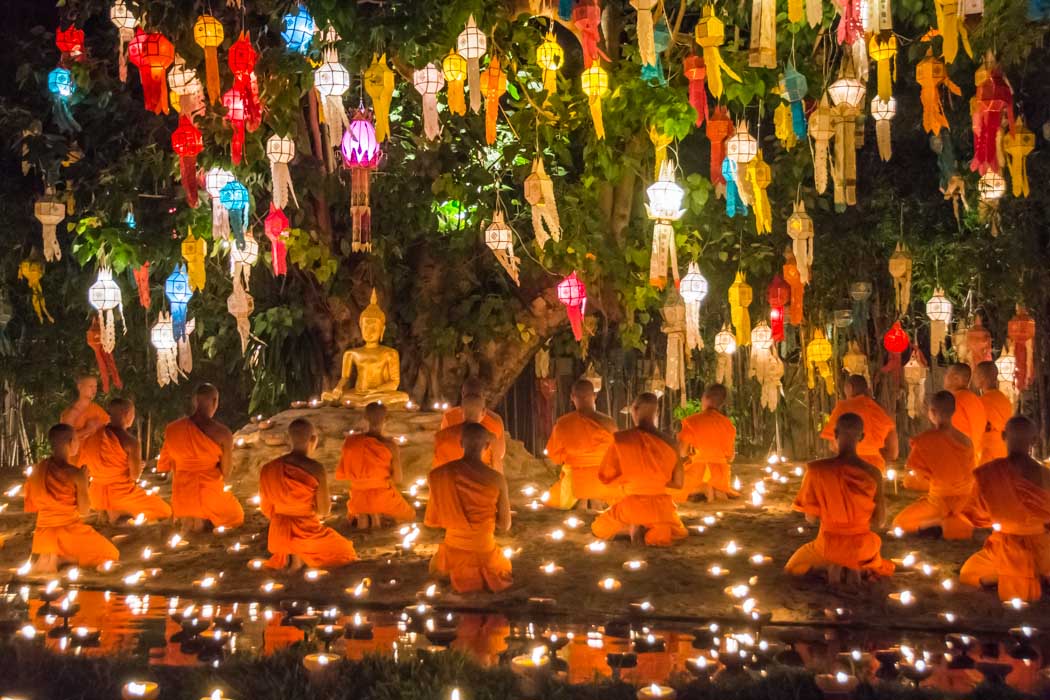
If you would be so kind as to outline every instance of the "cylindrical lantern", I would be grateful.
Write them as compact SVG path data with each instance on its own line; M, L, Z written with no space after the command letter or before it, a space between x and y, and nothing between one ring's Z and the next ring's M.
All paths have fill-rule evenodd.
M945 348L944 342L946 337L948 324L951 322L953 307L952 303L945 296L943 289L938 287L926 304L926 312L931 324L931 345L930 350L931 360L935 360L937 355L941 353Z
M194 41L203 49L205 56L205 68L207 92L210 101L214 104L220 99L221 87L220 81L217 50L225 39L223 25L215 17L208 15L200 15L194 25Z
M691 262L686 275L681 278L679 292L686 305L686 350L700 350L704 347L700 332L700 308L709 291L709 285L707 279L701 274L697 263Z
M586 308L587 295L585 286L574 271L557 285L557 295L560 302L565 306L573 333L577 341L583 340L583 328L582 323Z
M464 30L457 37L457 51L467 62L467 75L470 92L470 105L473 112L477 113L481 110L480 59L487 51L487 38L483 32L477 28L473 15L471 15Z
M767 300L770 306L770 324L774 342L780 342L784 341L784 320L785 306L789 303L791 294L790 288L780 275L776 274L767 288Z

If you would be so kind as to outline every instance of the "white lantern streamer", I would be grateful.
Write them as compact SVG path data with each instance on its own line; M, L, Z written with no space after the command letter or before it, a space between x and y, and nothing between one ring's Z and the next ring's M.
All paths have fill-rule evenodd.
M750 376L754 378L761 384L761 406L771 412L775 411L778 405L781 386L781 379L784 373L784 366L777 353L776 347L772 337L772 330L765 321L761 321L751 331Z
M647 189L648 200L646 207L649 218L655 222L654 227L650 269L650 284L662 287L666 282L667 271L669 264L676 283L679 277L676 246L672 222L679 220L685 211L681 207L685 192L674 180L675 164L669 159L662 164L658 180Z
M229 245L229 259L231 276L235 282L239 282L246 290L250 289L251 268L258 262L260 248L251 230L245 232L243 249L236 245Z
M437 93L446 85L443 73L435 64L429 63L423 68L414 72L413 77L413 85L422 97L424 124L424 132L427 139L432 141L440 135L440 125L437 107ZM477 91L472 88L471 93L472 100Z
M481 110L482 98L480 84L480 58L487 52L487 36L477 28L473 15L471 15L464 30L457 36L457 52L467 60L467 81L469 89L471 110L476 114Z
M238 332L241 342L242 354L246 352L250 333L250 316L254 310L254 300L244 285L242 285L240 276L235 276L233 282L233 290L227 301L228 311L235 318Z
M934 358L945 349L945 341L948 325L951 321L953 309L952 302L945 297L944 290L938 287L926 304L926 313L931 323L930 332L931 357Z
M485 242L516 285L520 286L519 275L519 268L520 260L515 254L513 248L513 231L505 222L503 209L498 206L493 214L492 222L485 230Z
M335 48L331 47L325 50L324 63L314 71L314 84L321 98L328 139L328 147L326 151L326 161L330 171L334 166L333 151L340 147L343 131L349 127L349 120L341 98L350 88L350 73L339 61Z
M110 21L117 28L119 37L118 50L118 69L121 82L127 82L127 47L129 43L135 36L135 31L138 21L128 8L123 0L116 0L110 10Z
M701 273L696 262L690 262L686 275L680 280L679 291L686 305L686 350L702 350L704 346L700 331L700 316L701 304L708 294L709 288L708 281Z
M53 191L49 188L46 196L36 202L34 208L35 215L42 225L42 237L44 258L49 262L61 259L61 250L57 238L57 225L66 217L66 209L65 204L53 198Z
M115 317L114 310L118 310L126 334L126 324L123 313L121 290L113 279L111 270L103 265L99 270L96 282L92 284L88 291L89 304L98 311L102 347L105 352L112 353L115 347Z
M170 383L178 384L179 374L177 359L177 343L173 333L173 327L170 314L166 312L161 312L157 321L151 329L151 342L157 351L157 382L162 388Z
M204 188L209 196L212 213L212 240L228 240L231 234L229 211L220 203L220 193L223 188L235 179L232 173L219 167L213 167L206 172L204 178Z
M185 335L177 341L177 347L178 367L183 374L188 376L192 372L193 366L193 362L192 347L190 343L190 335L195 331L195 319L189 319L186 324L185 329Z
M524 194L531 207L533 229L537 245L540 249L544 248L548 240L552 239L556 242L560 241L561 233L561 225L551 178L546 173L541 155L534 159L531 173L524 182Z
M733 373L732 358L737 349L736 339L734 334L727 324L722 329L715 337L715 351L717 356L716 371L716 382L730 388L733 384Z
M290 196L298 209L298 204L291 178L288 164L294 159L296 152L295 142L289 137L282 137L275 134L267 140L266 147L267 156L271 164L272 188L272 199L275 206L279 209L284 209L287 205Z

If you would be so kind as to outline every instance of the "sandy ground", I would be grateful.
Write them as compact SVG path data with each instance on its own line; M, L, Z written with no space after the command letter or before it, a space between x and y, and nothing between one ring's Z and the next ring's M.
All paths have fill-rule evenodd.
M507 473L526 473L528 477L510 479L515 512L512 533L499 538L501 545L514 549L514 587L501 595L444 596L444 603L511 610L536 607L535 598L549 598L554 610L579 618L600 618L627 612L631 603L649 601L656 617L732 617L734 601L724 589L748 582L759 607L780 622L824 621L826 609L845 608L849 620L883 626L944 627L938 613L954 611L968 630L1001 628L1048 615L1050 605L1044 602L1022 612L1004 611L994 592L964 589L955 580L963 560L978 548L986 533L979 533L973 542L951 543L928 537L896 538L884 535L883 557L900 558L910 551L937 568L930 577L913 568L859 590L833 590L817 579L794 581L780 570L795 548L814 537L815 529L789 508L799 482L792 463L781 468L789 483L781 484L768 479L764 510L750 509L744 501L682 505L681 514L691 536L668 549L639 548L619 539L599 553L589 552L591 513L530 509L523 489L531 485L543 487L554 480L554 468L533 459L517 444ZM424 528L412 554L401 557L395 548L401 537L391 528L365 534L352 532L345 517L345 492L339 494L329 524L352 539L362 561L312 582L299 575L276 576L247 568L251 559L265 556L266 520L250 502L257 485L245 477L233 489L247 509L247 523L235 532L191 536L189 545L173 551L165 545L172 532L170 525L99 527L121 549L122 561L111 574L83 573L81 582L90 586L249 600L303 596L319 602L350 601L346 591L367 577L374 581L364 603L402 605L412 602L428 583L428 560L441 534ZM7 497L0 525L6 543L0 553L0 581L17 577L14 570L28 558L34 518L21 512L21 496ZM764 465L740 464L735 472L749 493L752 484L767 476ZM916 496L910 493L889 489L889 512L891 517ZM207 573L223 574L217 586L206 594L193 585ZM140 584L128 587L123 579L137 570L160 569ZM906 608L887 597L906 588L918 601ZM621 581L620 590L606 594L597 583L608 575ZM285 584L283 592L261 595L260 584L270 579ZM623 570L627 560L645 560L645 569L635 572ZM563 571L549 576L539 567L553 560ZM716 578L708 571L716 563L730 573ZM757 566L749 558L758 553L773 561ZM549 533L561 528L565 538L555 542ZM564 523L572 515L581 521L575 529ZM950 592L941 587L944 578L956 584ZM154 553L147 561L141 557L146 546ZM735 555L726 550L731 540L738 547ZM163 496L168 485L158 481ZM17 481L2 483L6 490Z

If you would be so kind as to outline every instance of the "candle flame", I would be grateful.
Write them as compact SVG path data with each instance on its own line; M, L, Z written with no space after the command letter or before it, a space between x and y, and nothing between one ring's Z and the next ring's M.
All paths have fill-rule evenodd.
M652 683L649 688L650 694L654 697L663 697L663 689L657 683Z
M545 655L546 651L545 647L537 646L532 649L531 654L531 659L536 666L540 665Z
M835 674L836 681L840 684L844 685L848 682L849 678L848 674L840 671Z

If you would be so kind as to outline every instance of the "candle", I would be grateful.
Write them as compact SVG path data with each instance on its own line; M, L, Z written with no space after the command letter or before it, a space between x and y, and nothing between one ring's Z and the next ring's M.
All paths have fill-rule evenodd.
M319 569L309 569L304 573L304 577L307 581L312 582L316 582L328 574L327 570Z
M616 579L612 577L607 577L600 580L598 584L601 590L608 592L614 592L619 590L622 584Z
M904 606L909 606L915 603L916 599L910 590L906 590L899 592L890 594L888 598Z
M855 690L859 683L858 679L854 676L841 671L834 674L818 674L815 679L817 686L828 700L849 697Z
M347 593L356 598L361 598L367 596L371 583L371 579L365 578L354 586L344 589Z
M278 582L272 581L265 581L260 587L260 591L265 594L270 594L284 590L284 585Z
M761 566L769 563L773 560L771 558L765 555L758 553L751 555L749 559L751 564L757 566Z
M657 697L661 700L675 700L676 696L676 691L670 687L658 685L654 683L648 686L643 687L636 693L637 700L650 700Z
M623 567L624 570L634 572L644 570L647 566L647 562L643 560L629 560L624 562Z
M549 539L556 542L562 541L564 539L565 535L564 531L560 529L555 529L548 534Z
M740 550L739 546L735 542L731 540L723 547L722 551L729 556L733 556L737 554Z
M200 700L232 700L229 696L225 696L221 689L216 688L207 696L202 697Z
M607 542L600 540L591 543L586 546L587 550L592 553L601 553L605 552L607 548Z
M571 529L575 529L579 527L583 522L582 520L575 516L571 516L565 520L564 524Z
M314 653L306 655L303 659L303 665L310 673L313 678L317 678L323 675L335 662L339 660L338 656L334 654L321 652L322 653Z
M518 689L521 695L526 698L535 698L541 695L550 667L550 660L546 653L546 648L541 645L532 649L530 654L513 657L511 661L511 669L517 679Z
M559 573L563 571L563 568L559 566L553 561L549 561L540 566L540 571L547 575L551 575Z
M155 700L159 694L159 685L150 681L132 681L125 684L122 689L122 696L123 700Z
M708 568L708 573L713 577L718 578L726 575L730 572L728 569L724 569L720 564L714 564Z

